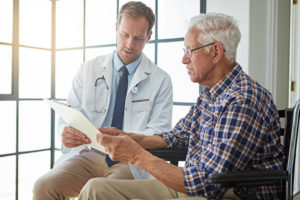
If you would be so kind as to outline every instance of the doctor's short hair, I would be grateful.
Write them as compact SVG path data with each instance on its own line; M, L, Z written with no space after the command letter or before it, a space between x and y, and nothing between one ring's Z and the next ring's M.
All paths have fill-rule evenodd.
M215 42L219 42L222 44L225 51L225 55L228 60L232 65L236 60L236 56L237 48L241 38L241 34L236 20L231 16L219 13L208 13L206 14L201 14L194 17L189 21L188 28L189 29L193 27L197 28L199 31L198 42L204 45L210 43ZM207 46L209 47L205 47L207 53L212 46Z
M151 8L145 5L144 3L136 1L130 1L122 6L119 13L118 20L118 24L120 24L121 20L124 15L129 15L135 18L139 17L144 16L148 22L148 28L147 32L148 36L150 34L152 29L155 22L155 16Z

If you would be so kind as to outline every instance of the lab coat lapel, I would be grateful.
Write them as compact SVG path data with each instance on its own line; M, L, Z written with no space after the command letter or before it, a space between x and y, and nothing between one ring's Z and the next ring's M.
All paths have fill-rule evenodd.
M100 71L101 75L103 75L105 79L107 85L109 89L109 91L111 90L112 76L112 72L113 68L112 63L114 53L113 53L106 57L106 59L102 62L101 66L101 70Z
M132 90L133 90L134 87L138 85L138 83L147 78L148 74L150 74L152 70L152 68L150 62L151 62L143 53L142 58L142 59L135 73L132 81L128 91L127 94Z

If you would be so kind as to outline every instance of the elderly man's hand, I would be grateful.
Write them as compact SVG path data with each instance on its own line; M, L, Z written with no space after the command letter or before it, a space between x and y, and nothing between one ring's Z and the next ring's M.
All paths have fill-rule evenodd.
M143 148L127 135L122 131L118 130L114 128L101 128L101 132L104 134L98 134L97 137L97 141L104 147L106 151L110 156L112 160L116 161L127 162L133 164L134 164L136 160L140 153L142 153L143 149Z
M62 143L63 143L65 147L70 148L76 147L81 145L84 144L90 144L91 142L90 140L85 134L74 128L69 126L68 126L64 128L62 135Z

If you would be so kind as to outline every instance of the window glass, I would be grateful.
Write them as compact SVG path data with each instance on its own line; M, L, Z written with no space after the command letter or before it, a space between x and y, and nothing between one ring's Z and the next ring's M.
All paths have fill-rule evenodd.
M20 0L20 44L25 45L35 46L49 48L51 47L51 1L42 0Z
M151 8L155 16L155 0L140 0L140 2L142 2L147 6ZM119 7L120 5L119 10L120 10L123 5L128 2L132 0L119 0ZM155 38L155 24L154 24L152 29L152 33L153 32L150 40Z
M87 61L94 58L98 56L105 55L113 52L116 48L115 46L110 46L112 47L103 47L91 48L87 48L85 51L85 60Z
M152 9L154 14L155 14L155 0L140 0L140 2L144 3L144 4ZM119 4L120 6L119 11L123 5L128 2L132 0L119 0Z
M83 18L84 20L83 11L83 0L62 0L60 1L56 1L56 47L58 48L75 47L79 47L83 46Z
M50 51L41 50L25 48L20 48L20 58L19 63L20 67L19 82L19 94L21 98L49 98L51 94L51 88L50 90L51 82L51 56Z
M59 116L56 112L55 114L55 148L60 149L61 149L62 145L61 133L58 132L58 122ZM66 101L65 101L61 101L59 102L66 103Z
M50 148L50 121L51 123L50 116L50 109L46 103L42 101L20 101L19 104L19 151L27 151L41 149Z
M224 1L214 0L211 0L207 1L207 12L219 12L227 14L232 16L236 19L238 20L238 24L241 32L242 37L237 50L237 61L242 67L244 71L248 72L249 54L249 27L250 23L249 19L250 13L250 8L249 3L250 5L250 0L238 1L240 0L230 0Z
M161 1L158 1L158 37L161 38L173 38L184 37L184 36L186 32L186 26L187 20L188 20L192 17L200 13L200 0L165 0Z
M87 61L94 58L98 56L105 55L113 52L117 48L114 46L110 47L105 47L91 48L87 48L85 52L86 52L85 57L86 58L85 60ZM150 59L154 62L154 44L152 43L147 43L144 48L143 51L144 54Z
M19 200L27 200L32 199L32 192L33 186L36 180L50 170L50 151L45 151L47 152L40 152L36 153L24 154L19 156Z
M58 114L55 113L55 148L61 149L62 145L61 137L60 134L62 133L58 133L57 124L58 126L58 121L59 117Z
M15 194L16 170L16 157L14 156L10 156L8 157L0 157L0 200L16 199L15 198Z
M5 140L4 138L0 140L0 154L12 153L16 151L16 105L15 101L0 101L0 111L1 109L0 116L0 121L6 123L1 123L0 132L4 135L5 132Z
M13 0L7 0L3 1L4 0L0 1L0 24L1 30L6 30L4 31L0 31L0 42L12 43L12 39L13 17Z
M1 57L0 62L0 94L11 94L12 92L12 51L11 46L1 45L0 46L0 53ZM0 31L0 35L1 33L3 31Z
M154 63L155 56L154 52L155 54L155 48L154 50L155 46L154 43L147 43L144 48L143 51L143 53Z
M61 151L57 150L55 152L55 162L61 157L62 153Z
M106 0L102 1L96 0L87 0L86 3L86 44L87 46L101 44L110 44L115 43L116 38L115 33L115 26L117 13L116 5L116 1Z
M192 106L185 106L173 105L173 111L172 122L172 126L173 128L180 119L185 117L188 113L191 107Z
M70 50L66 51L57 51L56 54L56 98L67 98L68 94L68 93L71 88L72 81L79 68L83 61L83 50Z
M158 46L158 66L165 70L171 76L173 87L173 94L174 92L173 98L175 102L195 102L199 94L199 84L191 82L189 75L187 73L186 67L181 62L183 55L183 41L179 42L159 43Z

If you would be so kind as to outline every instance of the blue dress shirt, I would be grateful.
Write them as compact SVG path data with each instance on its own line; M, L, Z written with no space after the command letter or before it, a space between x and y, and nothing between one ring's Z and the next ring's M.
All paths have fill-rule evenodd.
M110 102L107 114L103 123L101 126L102 127L110 127L112 122L113 115L116 98L116 94L119 80L120 80L121 75L121 71L120 70L123 65L124 67L124 65L120 59L116 51L114 52L113 61L112 80L112 82L111 87L112 85L110 97ZM128 78L128 88L129 88L136 70L138 67L141 61L142 57L142 54L138 59L131 63L125 66L127 67L129 73Z

